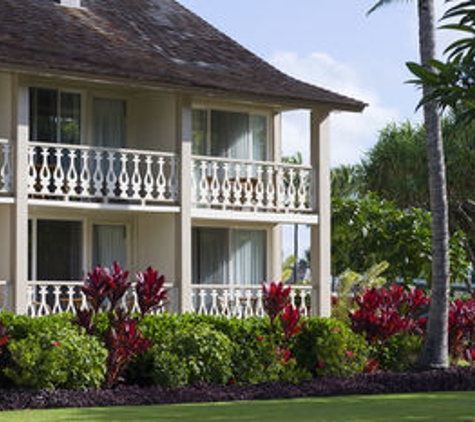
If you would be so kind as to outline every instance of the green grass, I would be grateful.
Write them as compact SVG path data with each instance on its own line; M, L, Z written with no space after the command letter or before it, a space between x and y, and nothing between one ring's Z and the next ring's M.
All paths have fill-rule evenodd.
M470 421L475 422L475 392L445 392L441 393L365 396L353 396L288 400L174 405L160 406L120 407L77 409L36 410L16 411L0 413L0 422L71 422L75 421L94 422L136 421L145 422L304 422L337 422L341 421L350 422L435 421L445 422Z

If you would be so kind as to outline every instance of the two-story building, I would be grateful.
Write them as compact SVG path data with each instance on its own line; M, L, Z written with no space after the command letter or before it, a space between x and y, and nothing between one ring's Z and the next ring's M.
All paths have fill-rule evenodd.
M0 287L3 306L35 315L74 309L82 300L78 287L86 272L96 265L110 265L115 260L132 272L152 265L165 275L171 290L170 310L247 315L261 312L259 284L263 281L281 279L281 225L297 223L311 225L312 285L296 288L293 300L305 305L306 312L328 316L330 303L330 239L329 118L333 111L362 112L364 103L300 81L283 74L173 0L1 0L0 5ZM301 109L310 110L310 139L301 140L310 144L311 166L283 164L281 158L281 117L283 112Z

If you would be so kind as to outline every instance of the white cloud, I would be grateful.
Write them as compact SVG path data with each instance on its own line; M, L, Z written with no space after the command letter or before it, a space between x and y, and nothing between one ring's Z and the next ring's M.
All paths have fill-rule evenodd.
M376 142L378 133L389 121L398 120L399 114L397 110L383 106L380 102L377 94L369 87L364 85L359 74L348 64L339 62L327 54L321 53L314 53L303 58L292 52L277 52L270 59L271 63L286 73L312 84L364 101L369 105L363 114L353 113L338 113L331 118L332 165L355 163L360 161L366 151ZM284 154L290 154L303 149L301 145L305 145L303 152L304 157L308 157L308 142L301 141L309 139L308 128L308 116L293 113L289 116L284 118L283 132Z

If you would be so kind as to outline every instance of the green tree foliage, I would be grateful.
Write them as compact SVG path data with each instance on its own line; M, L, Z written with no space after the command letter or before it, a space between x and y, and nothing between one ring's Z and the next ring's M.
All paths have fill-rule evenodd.
M358 197L362 189L363 179L362 166L358 164L356 165L341 165L331 169L331 193L333 198L337 197L342 198L354 198Z
M419 278L430 280L431 274L431 218L429 212L416 208L402 210L395 207L393 203L370 195L362 199L343 199L335 198L332 202L332 274L340 274L350 268L354 271L362 273L374 265L384 261L389 262L389 267L385 272L385 276L389 281L402 280L409 282ZM460 279L466 277L468 269L468 264L463 247L464 236L460 233L455 233L451 240L451 251L454 279Z

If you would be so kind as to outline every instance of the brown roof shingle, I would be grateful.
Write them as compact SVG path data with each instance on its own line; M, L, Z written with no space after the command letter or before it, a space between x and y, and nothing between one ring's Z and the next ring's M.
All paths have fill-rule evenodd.
M180 87L200 88L212 91L260 97L279 102L312 105L325 104L334 109L361 111L365 105L361 102L297 80L279 71L173 0L82 0L82 8L63 7L51 0L0 0L0 63L7 65L20 65L38 69L90 74L105 77L115 77L157 84L163 84Z

